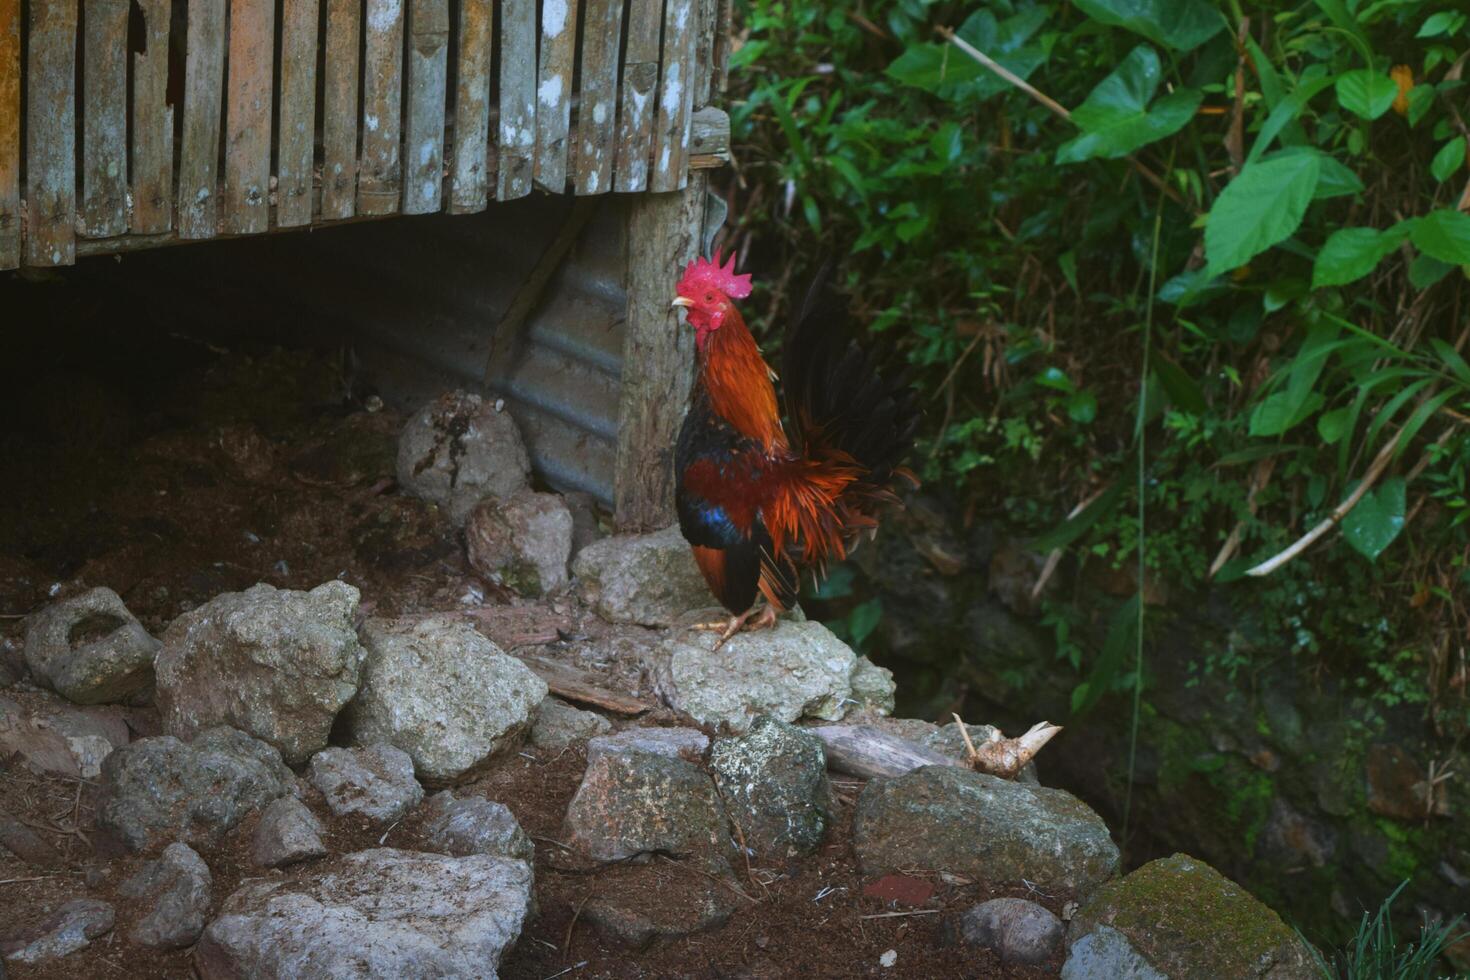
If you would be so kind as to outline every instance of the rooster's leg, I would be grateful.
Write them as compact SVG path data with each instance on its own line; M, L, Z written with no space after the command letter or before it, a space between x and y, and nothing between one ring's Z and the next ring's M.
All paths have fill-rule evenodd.
M712 649L717 650L731 637L742 630L756 630L770 627L775 624L777 615L776 609L768 604L761 606L758 615L756 608L752 607L744 613L733 617L725 624L720 637ZM756 619L750 620L754 614Z

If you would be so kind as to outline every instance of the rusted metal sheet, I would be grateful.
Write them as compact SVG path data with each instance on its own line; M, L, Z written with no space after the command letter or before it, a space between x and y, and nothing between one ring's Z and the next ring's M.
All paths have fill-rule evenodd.
M21 110L20 87L21 61L20 0L0 0L0 270L16 268L21 264L20 166Z
M256 234L268 230L274 47L274 0L232 0L230 5L225 162L224 223L226 231L235 234Z
M615 132L617 105L618 54L620 48L623 4L620 0L588 0L583 41L575 177L575 192L585 195L604 193L613 190L612 169L615 154Z
M135 0L142 10L145 28L145 50L134 56L131 174L132 178L133 210L130 225L135 234L154 234L166 231L172 226L173 198L173 112L166 102L171 5L169 0Z
M497 166L497 199L508 200L523 197L531 193L535 144L536 50L536 0L501 0L499 127Z
M568 140L578 15L578 0L544 0L542 7L542 36L538 72L536 120L535 182L552 193L562 193L566 189L567 177Z
M459 46L457 65L457 86L451 174L451 194L448 209L451 213L470 213L482 210L488 205L488 181L490 172L489 117L489 96L492 46L494 34L494 0L460 0Z
M327 12L323 94L323 146L324 152L321 215L324 220L351 218L355 214L357 189L357 158L361 4L356 0L327 0Z
M660 38L662 26L662 3L657 0L631 0L627 41L623 64L621 103L618 122L615 168L615 189L620 192L638 192L646 189L651 154L657 84L659 75Z
M403 209L406 214L422 214L440 210L442 197L449 20L448 0L411 0L409 39L408 93L405 144L406 159Z
M26 264L38 266L54 266L73 263L75 251L75 58L78 12L76 0L31 0L29 7L29 46L27 72L27 209Z
M386 214L399 212L401 192L400 136L404 15L403 0L366 0L366 56L364 86L362 157L359 169L358 212L364 214Z
M281 64L277 148L277 225L286 227L310 224L313 216L313 168L314 162L318 17L318 0L284 0L282 18Z
M189 0L181 158L178 185L178 221L180 237L187 239L206 239L216 236L219 216L218 176L225 53L225 0Z
M105 237L123 234L127 229L127 48L128 0L85 0L83 83L82 234L88 237Z
M694 91L694 56L698 27L694 0L669 0L665 13L659 105L655 133L654 161L649 188L657 193L683 188L688 178L686 162Z

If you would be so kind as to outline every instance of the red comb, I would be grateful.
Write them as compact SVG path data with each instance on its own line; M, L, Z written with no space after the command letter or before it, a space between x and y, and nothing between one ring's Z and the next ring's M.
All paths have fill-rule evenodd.
M752 290L751 274L735 274L735 255L731 254L727 263L721 265L721 252L717 249L713 261L700 257L689 263L678 285L678 291L681 295L696 292L701 288L710 287L717 289L731 299L741 299L749 296Z

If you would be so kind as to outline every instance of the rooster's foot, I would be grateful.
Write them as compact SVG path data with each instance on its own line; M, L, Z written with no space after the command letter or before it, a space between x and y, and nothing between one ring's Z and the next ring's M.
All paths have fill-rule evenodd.
M752 631L771 627L776 623L777 610L768 604L760 607L759 612L754 607L737 616L732 616L727 622L711 624L698 624L690 628L701 629L719 630L721 635L711 650L718 650L728 640L738 632L745 630Z

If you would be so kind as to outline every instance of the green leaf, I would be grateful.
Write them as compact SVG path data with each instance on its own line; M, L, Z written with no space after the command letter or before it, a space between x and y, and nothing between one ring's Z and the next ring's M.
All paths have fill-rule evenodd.
M1449 265L1461 265L1470 263L1470 216L1450 208L1440 208L1410 222L1410 234L1413 244L1423 253Z
M1419 38L1426 38L1455 33L1465 20L1465 15L1447 10L1434 14L1427 18L1415 36Z
M1071 394L1076 390L1073 383L1063 370L1054 366L1048 366L1036 376L1036 382L1049 388Z
M1319 392L1309 392L1305 399L1298 403L1289 392L1279 392L1264 399L1256 405L1252 412L1249 425L1249 435L1256 437L1271 437L1283 434L1306 419L1324 404L1325 400Z
M1421 254L1414 259L1410 266L1409 275L1410 282L1413 287L1420 290L1426 289L1436 284L1455 268L1455 265L1441 261L1427 254Z
M1259 253L1291 236L1300 225L1315 191L1322 170L1318 155L1303 153L1280 156L1246 166L1218 197L1208 217L1205 230L1207 268L1216 275L1243 265Z
M1317 430L1320 437L1325 444L1330 445L1336 444L1346 433L1351 411L1350 407L1346 406L1335 410L1323 413L1317 420Z
M1437 89L1433 83L1418 83L1409 91L1408 100L1409 105L1407 118L1410 126L1416 126L1434 104Z
M860 647L872 633L881 620L883 614L881 599L873 598L853 608L848 618L848 632L853 644Z
M1099 520L1111 514L1120 501L1126 480L1120 479L1114 481L1107 489L1082 511L1051 530L1033 540L1030 546L1033 551L1045 552L1064 547L1079 538Z
M1105 24L1121 27L1142 35L1157 43L1182 52L1189 51L1210 39L1226 25L1223 16L1204 0L1076 0L1076 5L1091 18Z
M1203 96L1197 89L1182 88L1160 99L1150 109L1149 105L1162 80L1162 67L1157 53L1149 45L1138 45L1123 61L1116 70L1095 87L1084 102L1072 112L1072 121L1083 131L1080 135L1062 146L1056 156L1057 163L1073 163L1094 158L1116 158L1176 132L1191 120Z
M1333 233L1319 251L1313 267L1313 288L1344 285L1355 281L1372 272L1381 260L1399 246L1406 236L1406 230L1397 229L1381 230L1370 228L1344 228Z
M1370 120L1377 119L1390 109L1398 93L1397 85L1385 74L1369 69L1358 69L1341 74L1334 85L1340 106L1362 118Z
M1439 338L1431 338L1430 343L1440 358L1459 381L1470 389L1470 366L1454 347Z
M1466 153L1466 144L1463 138L1456 136L1444 145L1435 155L1431 163L1430 170L1437 181L1444 182L1456 173L1465 159Z
M1208 409L1207 403L1199 386L1183 369L1165 355L1153 351L1150 355L1150 366L1157 375L1171 401L1179 408L1194 415L1204 415Z
M1091 709L1111 688L1129 653L1135 651L1137 643L1140 594L1136 594L1120 606L1110 619L1102 650L1086 679L1072 695L1073 714L1082 714Z
M1010 90L1010 85L949 44L921 43L909 45L886 69L887 76L904 84L924 89L950 100L969 98L985 99ZM1025 44L1046 19L1044 8L1032 8L999 23L989 10L978 10L967 19L956 34L1023 80L1030 76L1046 59L1045 51Z
M1392 477L1380 487L1367 493L1342 520L1344 536L1350 545L1369 560L1374 561L1392 543L1402 530L1405 522L1406 496L1405 480L1401 477Z
M1075 393L1068 400L1067 408L1069 417L1075 422L1082 424L1090 424L1095 420L1097 412L1097 401L1095 396L1092 392L1083 390Z
M1253 163L1266 151L1279 133L1296 120L1301 111L1311 99L1336 80L1332 75L1307 80L1303 80L1291 94L1276 104L1260 130L1245 163Z

